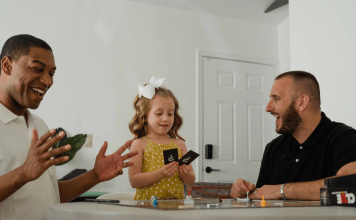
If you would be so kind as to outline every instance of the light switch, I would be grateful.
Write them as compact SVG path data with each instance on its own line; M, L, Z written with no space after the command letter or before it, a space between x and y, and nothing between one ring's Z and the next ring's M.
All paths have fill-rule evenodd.
M92 134L87 134L87 136L86 140L84 144L84 147L92 147Z

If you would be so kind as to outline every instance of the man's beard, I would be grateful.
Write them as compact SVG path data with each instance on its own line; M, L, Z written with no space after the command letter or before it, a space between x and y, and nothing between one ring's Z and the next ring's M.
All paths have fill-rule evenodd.
M302 121L302 119L297 111L295 107L295 100L291 102L286 112L281 119L283 119L281 128L279 130L276 126L276 132L279 134L285 134L289 133L293 134L295 132L299 125Z

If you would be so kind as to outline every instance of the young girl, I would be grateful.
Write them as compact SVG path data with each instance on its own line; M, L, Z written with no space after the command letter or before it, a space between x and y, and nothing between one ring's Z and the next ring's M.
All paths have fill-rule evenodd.
M159 199L183 199L184 183L190 187L195 181L195 176L191 164L179 166L177 162L172 162L166 165L164 163L163 151L170 149L177 148L179 158L188 152L183 138L178 135L178 131L181 126L183 121L181 117L178 113L179 104L172 92L161 85L152 86L152 76L151 83L139 88L140 92L136 97L133 103L135 110L135 115L129 124L129 127L134 136L134 140L131 146L131 151L139 151L138 155L129 159L135 164L129 168L129 180L132 187L136 189L135 200L150 200L152 195ZM151 94L147 91L149 87L152 89ZM158 78L158 81L163 81L166 79Z

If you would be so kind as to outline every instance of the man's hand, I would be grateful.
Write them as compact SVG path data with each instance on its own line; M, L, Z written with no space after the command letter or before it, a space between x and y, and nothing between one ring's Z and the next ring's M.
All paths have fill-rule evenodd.
M98 181L101 182L106 181L112 179L117 176L123 174L123 173L122 169L133 165L135 163L131 162L123 162L126 160L138 154L138 151L134 151L122 156L120 155L131 145L132 141L133 140L129 140L115 152L111 155L105 156L105 153L107 149L108 143L105 141L103 145L100 150L99 154L97 155L94 167L95 172L98 178Z
M265 185L260 188L255 189L253 193L249 194L249 198L254 199L262 199L262 197L263 195L265 199L272 200L277 200L281 199L280 186L282 185Z
M251 192L251 191L255 190L255 186L254 184L244 180L244 179L239 178L233 185L230 194L232 198L241 198L246 197L247 193L247 192ZM250 199L250 196L249 197Z
M47 132L38 140L38 133L36 129L32 129L32 138L31 143L27 157L24 163L21 167L22 172L26 182L32 181L36 179L42 175L50 166L62 163L68 160L70 157L66 156L54 159L52 157L70 150L71 146L69 145L64 146L51 150L49 150L53 145L63 138L65 132L61 132L54 137L50 138L55 132L54 128Z

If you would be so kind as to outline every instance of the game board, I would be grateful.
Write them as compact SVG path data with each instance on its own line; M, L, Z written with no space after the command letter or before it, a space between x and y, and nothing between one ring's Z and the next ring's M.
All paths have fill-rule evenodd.
M304 201L282 200L266 200L265 206L261 205L261 200L253 200L250 202L244 202L236 201L233 199L223 199L220 203L218 199L186 199L182 200L159 200L157 205L152 204L151 200L124 201L124 199L118 203L110 203L115 205L135 207L142 208L146 208L162 210L181 210L204 209L224 209L247 208L262 208L285 207L301 207L316 206L320 206L320 201Z

